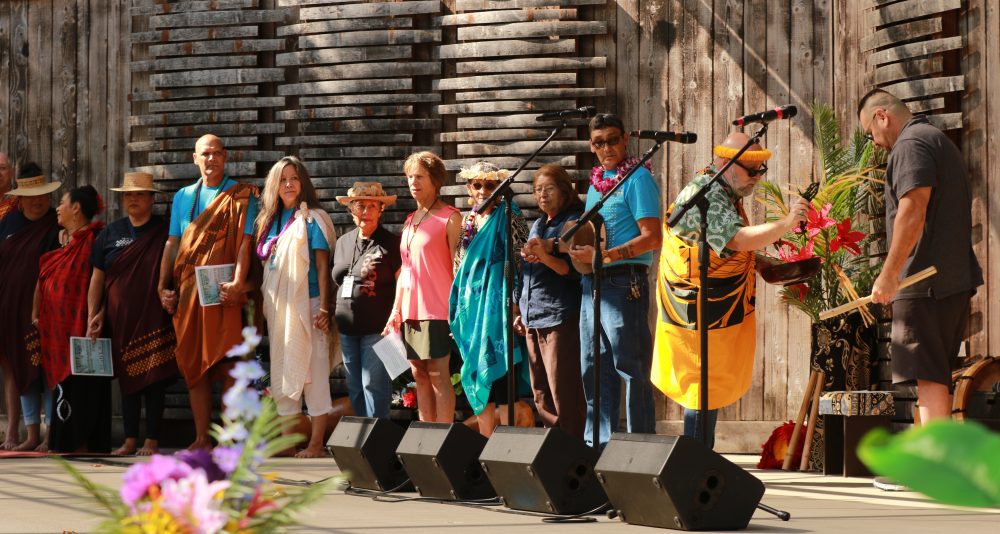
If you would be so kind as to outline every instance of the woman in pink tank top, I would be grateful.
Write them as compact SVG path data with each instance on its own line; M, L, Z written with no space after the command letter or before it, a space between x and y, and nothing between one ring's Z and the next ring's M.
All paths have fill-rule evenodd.
M404 161L404 170L411 195L419 207L407 217L401 237L400 250L402 262L394 305L383 335L401 331L416 385L417 404L420 421L454 422L455 395L450 380L449 361L453 344L448 325L448 305L453 276L453 261L458 244L462 218L460 211L439 199L439 192L447 177L443 161L431 152L417 152Z

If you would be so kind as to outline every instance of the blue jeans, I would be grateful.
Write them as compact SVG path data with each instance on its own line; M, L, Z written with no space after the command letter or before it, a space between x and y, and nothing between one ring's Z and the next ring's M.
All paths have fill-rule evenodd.
M653 344L652 334L648 324L649 291L646 273L617 270L614 274L605 273L603 277L601 305L600 398L600 441L603 446L609 440L611 432L617 431L619 416L621 386L619 376L624 379L626 390L626 409L627 431L631 433L655 433L655 412L650 374ZM591 445L593 436L594 361L592 337L593 333L592 279L586 275L582 279L582 297L580 321L581 367L584 390L587 404L587 415L584 439ZM631 285L638 288L638 298L631 298Z
M44 377L40 377L30 384L24 394L20 395L21 408L24 420L26 425L37 425L41 423L41 414L43 403L44 407L45 424L50 426L53 412L53 390L47 387L45 383Z
M690 437L700 441L701 439L701 419L699 416L699 410L686 408L684 410L684 436ZM707 410L708 442L706 445L710 448L714 449L714 444L715 432L718 414L718 409L713 410Z
M355 415L365 417L388 418L391 400L391 380L383 364L371 347L383 338L378 334L354 336L341 333L340 337L350 402Z

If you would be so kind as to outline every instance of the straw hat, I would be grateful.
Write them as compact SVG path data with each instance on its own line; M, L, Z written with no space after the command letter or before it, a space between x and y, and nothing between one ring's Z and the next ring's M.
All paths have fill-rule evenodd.
M17 179L17 187L8 193L15 196L29 197L40 196L52 193L61 187L61 182L48 182L47 177L43 175L41 170L36 163L27 163L21 170Z
M493 181L499 181L504 180L509 177L510 171L498 167L488 162L478 162L467 168L462 168L459 173L459 177L463 179L467 182L472 180Z
M112 191L121 192L160 192L153 186L154 178L152 174L144 172L128 172L124 175L122 188L111 188Z
M377 182L355 182L351 188L347 191L347 196L336 196L336 200L346 206L351 202L357 200L375 200L383 203L384 206L392 205L397 200L397 195L385 195L381 184Z

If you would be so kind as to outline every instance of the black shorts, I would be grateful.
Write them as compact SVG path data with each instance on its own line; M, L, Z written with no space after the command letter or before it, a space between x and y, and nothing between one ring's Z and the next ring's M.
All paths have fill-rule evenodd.
M960 345L966 339L972 291L965 291L939 300L935 298L901 299L894 301L892 305L893 314L890 351L893 384L913 384L919 379L947 385L953 391L952 371L957 368Z

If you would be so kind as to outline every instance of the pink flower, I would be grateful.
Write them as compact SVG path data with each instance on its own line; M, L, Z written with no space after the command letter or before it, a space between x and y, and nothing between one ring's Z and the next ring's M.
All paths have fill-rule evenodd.
M179 479L189 475L193 468L186 463L171 456L153 455L149 462L135 464L128 469L123 476L123 482L120 492L121 498L125 504L134 507L135 503L146 496L150 487L162 485L165 481Z
M852 231L852 222L849 217L837 225L837 235L830 243L830 251L835 252L842 247L847 249L855 255L859 255L861 251L857 243L865 237L864 233L856 231Z
M194 533L203 534L219 532L229 519L227 513L221 509L223 492L231 485L228 480L209 482L201 469L191 472L187 477L177 480L167 480L161 486L161 507L178 520L186 522Z
M780 259L786 262L798 261L810 258L814 256L814 241L811 240L799 250L793 243L785 241L779 241L780 245L778 249L778 254Z

